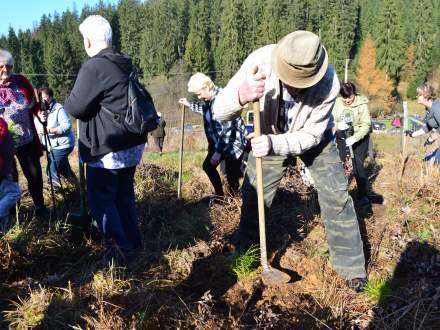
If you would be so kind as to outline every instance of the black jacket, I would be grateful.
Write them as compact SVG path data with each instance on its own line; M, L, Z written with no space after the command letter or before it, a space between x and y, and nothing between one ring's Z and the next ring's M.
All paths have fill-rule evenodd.
M134 69L131 59L126 55L115 52L111 47L101 51L82 65L74 86L64 105L65 110L80 121L79 126L80 133L79 138L79 149L82 159L87 162L101 157L108 153L123 150L146 142L146 138L129 132L124 128L123 124L117 121L114 116L124 116L127 109L128 94L127 96L129 74ZM101 111L101 106L111 111L114 115L105 111ZM103 58L104 54L112 59Z

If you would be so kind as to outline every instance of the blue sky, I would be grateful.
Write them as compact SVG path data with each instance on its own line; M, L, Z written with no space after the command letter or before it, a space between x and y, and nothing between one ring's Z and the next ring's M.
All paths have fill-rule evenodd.
M85 4L92 6L99 2L99 0L6 0L0 0L1 4L2 18L0 21L0 35L7 34L10 26L12 26L17 33L20 28L23 30L30 29L38 22L43 14L53 14L55 11L61 13L68 9L72 10L75 5L77 10L79 13ZM110 3L115 4L119 2L118 0L104 0L104 3Z

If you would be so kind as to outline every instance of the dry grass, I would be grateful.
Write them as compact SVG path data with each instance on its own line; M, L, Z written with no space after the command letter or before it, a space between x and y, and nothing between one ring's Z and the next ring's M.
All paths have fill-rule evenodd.
M136 270L117 268L102 269L98 266L102 249L99 240L89 233L79 242L71 241L69 228L62 226L63 217L49 224L35 221L25 200L20 211L19 226L15 226L0 242L1 304L5 317L1 326L14 328L133 329L166 329L175 328L215 329L262 328L291 329L433 329L440 323L439 297L440 259L440 211L439 170L420 161L423 150L417 140L409 144L409 156L401 181L396 174L401 165L398 149L399 137L380 136L375 138L375 146L381 151L376 162L371 167L374 190L385 197L386 205L374 206L373 215L364 219L366 250L370 256L368 269L371 280L369 289L363 294L357 294L345 287L344 281L334 273L329 263L327 242L313 189L304 185L297 168L291 168L283 180L272 209L267 216L271 263L291 273L294 281L273 288L263 287L258 277L238 282L231 270L230 238L237 228L240 216L241 197L228 197L223 203L209 204L206 199L212 189L200 167L205 152L188 153L184 165L184 200L176 200L177 152L167 152L161 157L153 153L145 157L154 164L142 163L136 175L136 191L141 228L145 245Z

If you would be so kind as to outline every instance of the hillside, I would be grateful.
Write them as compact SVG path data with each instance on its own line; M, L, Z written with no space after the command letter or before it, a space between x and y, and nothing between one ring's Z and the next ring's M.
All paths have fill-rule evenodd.
M375 140L377 159L369 164L369 172L375 191L385 197L385 205L375 205L372 214L364 215L358 210L368 261L369 285L365 293L357 294L347 288L330 268L324 231L319 215L315 193L304 185L296 169L292 168L284 179L268 218L268 237L271 263L292 275L291 282L275 287L266 287L261 283L252 254L240 259L231 252L229 240L238 223L241 201L239 197L230 198L223 204L209 204L205 197L210 194L206 178L200 168L204 153L196 143L187 145L193 149L185 155L183 200L175 199L177 154L170 150L161 157L154 153L147 153L136 175L137 205L145 244L141 258L129 269L116 268L102 269L100 265L101 246L95 232L91 230L79 235L65 220L65 208L60 197L59 216L41 224L31 217L26 201L22 203L17 224L0 242L2 328L77 329L268 329L438 329L440 322L440 252L439 171L420 162L421 140L410 144L410 155L401 180L396 170L401 167L397 136L376 135ZM75 205L78 198L70 191L67 202Z

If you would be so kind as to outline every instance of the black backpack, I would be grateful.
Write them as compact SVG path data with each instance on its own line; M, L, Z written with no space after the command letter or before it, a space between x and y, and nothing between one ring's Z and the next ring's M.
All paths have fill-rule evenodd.
M124 125L128 132L143 136L147 136L147 133L157 128L159 121L159 116L158 116L151 96L147 90L140 84L136 70L135 68L129 73L128 90L128 105L127 110L122 119L121 116L115 116L115 114L102 106L102 109L113 114L115 119ZM102 56L104 57L116 65L122 70L117 63L113 62L108 56Z

